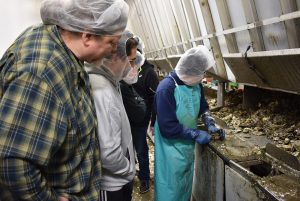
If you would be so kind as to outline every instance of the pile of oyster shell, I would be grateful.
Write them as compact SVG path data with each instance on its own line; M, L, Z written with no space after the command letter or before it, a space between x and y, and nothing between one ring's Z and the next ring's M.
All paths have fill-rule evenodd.
M225 106L216 112L212 112L212 114L224 120L228 125L233 133L234 134L247 134L243 136L252 135L264 136L273 141L273 143L285 150L300 158L300 105L299 101L290 100L289 98L276 100L275 99L265 100L257 105L257 109L248 109L243 107L242 102L242 92L238 91L235 91L228 94L225 99ZM216 99L207 97L207 100L211 108L216 107Z

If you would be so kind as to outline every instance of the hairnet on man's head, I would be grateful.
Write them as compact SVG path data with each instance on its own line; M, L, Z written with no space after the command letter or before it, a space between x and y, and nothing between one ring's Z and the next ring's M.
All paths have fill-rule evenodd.
M134 36L134 35L131 31L127 30L126 30L122 33L122 37L129 39L129 38L133 38Z
M126 30L125 30L121 36L120 40L119 40L117 45L117 49L115 53L118 58L123 59L127 58L126 45L126 44L128 40L128 39L133 38L133 34L130 31Z
M206 46L201 45L196 47L195 47L188 50L182 55L177 64L175 68L175 70L180 79L181 76L198 76L203 75L205 71L212 67L215 63L214 59L211 53Z
M127 25L128 17L128 12L129 8L127 4L124 0L44 0L41 5L40 13L42 20L44 24L52 24L57 25L66 30L77 32L84 32L93 34L98 35L120 35L125 29Z

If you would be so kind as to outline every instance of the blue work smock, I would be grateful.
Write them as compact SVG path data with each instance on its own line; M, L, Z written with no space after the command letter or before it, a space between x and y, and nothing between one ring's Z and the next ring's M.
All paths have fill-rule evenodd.
M195 141L191 140L181 139L180 136L177 138L166 138L159 130L165 130L164 125L160 125L159 117L160 115L158 110L157 113L158 119L155 124L155 201L186 201L190 200L192 188L192 184L194 169L194 153ZM175 82L174 96L176 104L176 116L179 123L185 128L193 129L197 128L197 121L200 111L201 89L200 85L193 86L179 85L177 83L173 76L170 76L165 79L171 79ZM155 103L159 105L159 102ZM174 112L173 110L168 112Z

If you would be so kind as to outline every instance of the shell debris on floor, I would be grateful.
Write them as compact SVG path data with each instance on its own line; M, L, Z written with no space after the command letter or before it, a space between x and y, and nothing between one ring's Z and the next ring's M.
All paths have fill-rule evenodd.
M150 172L150 189L147 193L141 194L139 192L139 180L137 176L135 176L134 181L134 186L132 196L132 201L153 201L154 199L154 146L150 139L148 138L147 140L149 148L149 154ZM138 163L136 166L137 171L138 173Z

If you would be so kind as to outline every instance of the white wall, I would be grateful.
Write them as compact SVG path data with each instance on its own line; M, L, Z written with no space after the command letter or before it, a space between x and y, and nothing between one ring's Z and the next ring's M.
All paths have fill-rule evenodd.
M0 0L0 25L1 29L0 36L0 59L7 48L11 45L18 35L24 31L28 26L41 22L40 15L40 6L41 0Z

